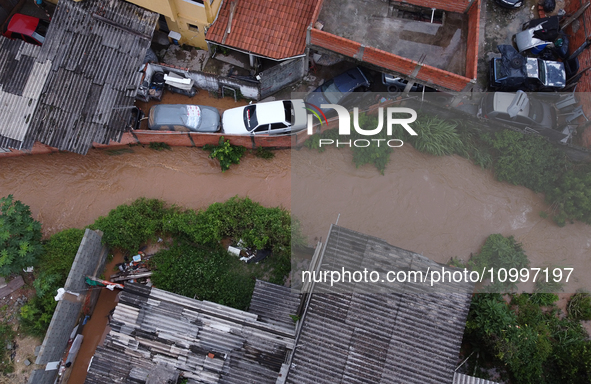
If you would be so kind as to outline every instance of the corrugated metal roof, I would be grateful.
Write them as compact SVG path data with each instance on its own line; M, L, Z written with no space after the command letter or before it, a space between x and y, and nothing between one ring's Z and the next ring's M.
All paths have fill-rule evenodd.
M0 38L0 88L4 93L20 96L22 100L16 100L10 96L0 96L5 102L4 114L0 116L0 147L30 149L36 141L64 150L85 154L94 142L107 143L111 140L119 140L128 123L135 96L135 90L139 84L138 69L143 60L158 19L158 14L121 0L86 0L80 3L69 0L60 0L50 24L44 45L39 47L26 43ZM8 113L15 117L8 119Z
M23 41L11 40L0 35L0 147L9 148L20 148L25 137L30 127L32 116L37 106L43 85L47 77L51 63L36 63L36 58L41 48Z
M454 378L453 384L499 384L496 382L474 377L459 373L455 373Z
M390 290L376 293L358 286L353 290L330 291L325 285L315 285L310 298L286 383L298 384L317 383L372 383L439 384L452 382L462 340L465 322L468 313L473 285L469 283L452 284L449 288L430 291L420 290L418 286L410 283L402 283ZM321 270L332 270L344 268L350 271L363 270L364 266L385 270L420 270L442 266L422 256L390 245L383 240L339 227L332 226L321 261Z
M270 283L265 281L257 280L250 304L249 311L258 315L260 321L271 324L284 326L288 328L295 329L295 323L291 315L296 316L300 302L300 294L292 292L291 288Z
M102 347L97 348L86 380L87 384L99 384L129 382L144 382L159 363L181 372L189 379L188 383L275 384L282 366L294 346L295 330L263 322L258 319L258 315L209 302L195 300L157 289L135 284L126 284L116 308L110 325L111 329Z

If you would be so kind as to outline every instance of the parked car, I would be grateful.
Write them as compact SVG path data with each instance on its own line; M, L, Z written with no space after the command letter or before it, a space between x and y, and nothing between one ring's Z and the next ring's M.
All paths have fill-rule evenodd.
M518 90L529 91L557 91L563 89L566 85L566 73L564 63L555 61L543 60L538 58L524 57L514 48L508 45L501 45L497 47L501 53L501 58L493 58L490 62L490 87L495 90L506 91L514 91Z
M49 25L49 21L26 15L16 13L18 14L13 15L9 22L6 31L2 34L6 37L12 39L18 39L23 40L29 43L41 46L44 42Z
M514 9L520 8L523 4L523 0L495 0L497 4L505 8Z
M252 104L246 106L234 108L225 111L222 116L222 126L224 133L238 135L249 135L270 134L274 135L289 134L299 131L306 128L307 120L307 115L304 101L300 99L284 100Z
M523 90L516 93L495 92L485 94L481 101L478 116L480 118L498 122L523 128L527 127L534 128L547 128L554 129L557 124L556 110L552 105L528 96Z
M320 104L337 104L343 106L354 106L353 104L361 98L356 92L362 91L363 92L368 91L371 84L367 76L360 67L356 67L345 72L325 82L306 97L305 102L312 104L320 108ZM333 115L337 113L332 109L323 109L323 112L328 115Z
M382 83L387 86L388 93L394 96L399 94L403 92L409 82L405 79L393 75L382 73ZM411 88L409 92L423 92L423 90L426 92L439 92L435 89L427 86L423 86L422 84L414 83Z
M210 133L218 131L220 126L220 116L219 112L216 108L207 106L195 105L167 104L159 104L151 108L149 112L148 123L148 129L153 130Z

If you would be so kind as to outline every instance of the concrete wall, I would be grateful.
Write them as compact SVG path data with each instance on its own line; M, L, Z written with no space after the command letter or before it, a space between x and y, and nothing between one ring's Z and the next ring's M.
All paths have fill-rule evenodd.
M404 3L411 4L428 8L434 8L453 12L462 13L466 13L471 4L473 0L408 0L400 1L403 5Z
M225 77L213 74L201 72L194 72L168 65L158 64L148 64L146 70L146 78L151 78L151 74L154 69L171 71L181 75L189 77L195 81L195 85L199 88L218 93L221 92L223 86L229 87L240 91L243 97L250 99L257 100L261 99L260 84L257 82L250 82L243 80Z
M85 275L99 275L103 270L106 262L107 250L101 243L102 234L88 229L87 228L64 287L68 291L81 294L78 297L66 294L58 304L54 313L49 327L35 363L43 366L49 362L58 361L62 358L72 331L78 322L84 306L85 295L89 292L89 288L85 283ZM57 374L57 369L48 373L38 372L32 375L29 381L30 384L52 384Z
M468 14L468 33L467 42L466 65L466 78L477 79L477 74L479 47L480 21L480 10L481 2L480 0L476 0L469 9Z
M472 83L472 79L464 76L459 75L424 64L420 64L415 61L384 51L369 47L364 47L359 43L313 28L309 30L310 34L310 45L322 48L335 52L384 68L389 69L412 78L415 78L429 85L453 91L465 91Z
M300 79L304 76L306 69L306 59L305 57L282 62L275 66L260 73L260 97L263 98L278 91L287 85L292 83Z
M147 9L161 14L165 16L169 29L181 34L180 44L184 44L201 48L207 50L208 48L205 39L205 34L206 30L214 21L222 4L222 0L203 0L203 4L185 0L129 0L130 2ZM198 31L188 25L190 24L197 26Z

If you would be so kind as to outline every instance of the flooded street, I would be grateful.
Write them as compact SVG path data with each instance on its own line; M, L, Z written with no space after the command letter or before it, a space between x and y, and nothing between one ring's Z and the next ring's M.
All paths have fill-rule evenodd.
M467 160L457 156L437 157L422 154L406 146L393 153L383 176L371 165L354 168L351 150L330 148L324 153L306 150L292 151L292 212L301 220L310 243L315 243L315 238L326 237L330 225L339 218L338 225L384 239L393 245L420 253L438 262L445 263L455 256L465 260L478 251L490 234L499 233L505 236L512 235L521 243L531 262L531 267L558 266L575 268L571 279L577 287L588 286L587 277L591 255L591 226L582 223L568 224L561 229L549 219L541 218L539 212L549 209L542 196L523 187L497 182L490 171L482 170ZM573 284L564 289L573 289Z
M578 222L559 229L550 219L541 219L539 212L548 209L541 196L525 188L495 181L490 171L482 170L467 160L456 156L438 158L422 154L409 147L400 148L392 156L383 177L372 164L356 169L351 160L351 151L330 149L323 153L305 149L276 151L276 157L269 161L247 154L240 164L222 174L216 161L207 158L208 153L200 149L175 147L172 151L159 151L133 146L132 152L115 155L107 151L91 150L87 156L64 153L3 159L0 168L0 196L11 194L30 206L34 217L42 222L44 234L48 235L70 227L84 227L117 206L143 196L194 209L207 207L211 203L224 201L233 196L247 196L266 206L281 206L292 211L301 221L310 245L327 234L330 223L334 223L340 213L339 225L384 239L394 245L420 253L440 262L447 262L453 255L466 260L472 252L477 252L490 234L512 235L521 242L534 267L555 265L575 267L574 279L581 283L586 281L586 271L591 252L591 227Z
M185 207L195 209L205 207L214 202L222 202L234 196L249 197L267 206L281 206L290 209L290 151L277 151L274 159L270 161L258 158L251 154L245 155L240 164L222 173L217 160L208 159L208 152L198 148L175 147L171 150L158 151L147 148L133 147L132 152L115 155L108 151L92 150L85 156L67 153L9 158L0 160L0 196L13 194L15 198L30 206L34 218L43 223L43 231L46 236L70 227L81 228L92 223L99 216L108 214L110 210L121 204L130 203L139 197L156 198Z

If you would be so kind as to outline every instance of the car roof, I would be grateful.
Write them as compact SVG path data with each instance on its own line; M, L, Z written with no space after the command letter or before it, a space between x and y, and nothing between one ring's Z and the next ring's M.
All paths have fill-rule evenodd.
M358 84L367 82L360 69L357 67L352 69L351 69L333 79L334 83L341 92L351 92Z
M11 19L7 27L7 31L24 34L30 36L36 29L39 23L39 19L38 18L22 14L15 14Z
M285 122L285 114L283 102L286 101L292 101L290 100L279 100L281 101L276 101L260 103L255 104L256 106L256 117L259 124L268 124L281 122Z
M495 111L504 113L508 113L508 109L518 93L496 92L495 91L493 101L493 107ZM522 109L516 114L518 115L527 117L529 114L529 110L530 104L528 102L523 104ZM520 94L525 95L524 92Z
M160 104L153 107L154 125L178 125L190 127L197 129L200 123L202 112L200 106L196 105L170 104Z

